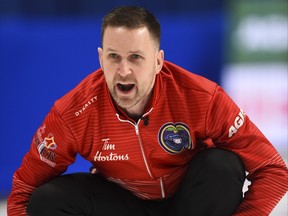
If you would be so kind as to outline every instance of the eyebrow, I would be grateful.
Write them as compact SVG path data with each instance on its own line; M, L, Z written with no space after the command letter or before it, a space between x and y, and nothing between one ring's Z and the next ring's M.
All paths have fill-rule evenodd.
M127 52L131 54L140 53L138 54L143 54L143 52L139 50L135 50L133 51L132 51ZM118 51L109 47L107 49L108 52L116 52Z
M115 52L117 51L111 48L107 48L107 51L114 52Z
M129 51L129 53L134 54L136 53L143 54L143 52L139 50L134 50L136 51Z

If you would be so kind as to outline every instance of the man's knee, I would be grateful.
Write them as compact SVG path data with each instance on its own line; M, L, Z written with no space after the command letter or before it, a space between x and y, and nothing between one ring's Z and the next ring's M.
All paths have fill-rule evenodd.
M199 172L207 177L207 178L213 176L213 179L222 178L236 178L244 182L245 178L245 169L243 164L239 156L232 152L227 150L216 148L211 148L203 151L199 153L195 157L191 162L190 169L196 169L193 171Z
M239 157L235 154L229 151L216 148L211 148L198 153L191 161L187 173L180 186L173 200L174 206L169 211L169 215L188 215L192 214L199 215L231 215L235 210L241 201L243 196L242 189L245 178L245 169Z
M95 175L79 173L71 174L58 177L51 181L37 188L33 193L28 204L27 211L28 215L34 216L35 215L48 216L55 215L59 216L78 215L126 215L136 215L135 212L140 216L143 209L138 199L129 192L116 184L108 181L99 175Z
M32 194L28 203L27 210L28 215L52 215L56 212L62 209L67 209L67 213L68 212L80 211L86 207L89 203L85 203L79 198L81 194L79 192L80 188L79 187L79 183L74 178L79 178L81 174L75 174L73 175L65 175L54 179L42 185L35 189L35 190Z
M61 188L58 188L57 185L47 183L43 185L35 189L35 190L32 194L28 203L27 210L28 215L43 215L43 212L55 207L61 203L61 200L65 200L65 197L62 196L66 195L62 192Z

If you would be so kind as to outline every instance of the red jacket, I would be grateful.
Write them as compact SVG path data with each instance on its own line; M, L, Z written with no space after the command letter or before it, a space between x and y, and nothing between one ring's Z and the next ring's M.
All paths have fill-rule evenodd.
M287 190L287 168L280 156L271 144L255 126L244 112L238 108L228 95L216 84L200 76L191 73L169 62L165 62L161 72L157 75L154 89L152 102L141 119L136 122L128 117L122 112L113 103L106 85L103 72L99 69L88 76L75 88L56 102L35 134L32 142L30 151L25 155L22 165L15 173L13 179L13 188L8 200L8 216L14 216L25 215L25 208L31 193L36 187L66 171L67 167L73 163L77 154L90 161L98 170L101 174L123 186L141 198L146 199L156 199L173 196L191 158L203 147L203 141L207 147L215 146L232 151L240 156L249 174L248 179L253 183L245 195L244 200L237 210L237 215L268 215Z

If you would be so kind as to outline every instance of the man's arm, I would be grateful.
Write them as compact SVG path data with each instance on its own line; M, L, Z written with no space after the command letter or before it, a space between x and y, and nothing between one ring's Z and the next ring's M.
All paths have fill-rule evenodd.
M41 126L34 135L29 152L25 155L21 165L18 170L14 173L12 186L12 190L9 196L7 204L7 211L9 216L13 216L26 215L26 209L30 196L36 187L65 172L68 166L75 161L77 149L74 138L71 134L72 134L68 127L58 114L54 106L45 119Z
M279 154L273 146L267 139L251 121L245 113L240 109L236 105L221 88L218 87L209 108L206 125L207 136L212 138L216 146L232 151L239 155L243 162L246 170L249 173L247 177L251 182L249 189L245 194L243 201L238 208L235 214L236 216L245 215L269 215L269 214L287 191L288 187L287 175L288 173L287 166Z

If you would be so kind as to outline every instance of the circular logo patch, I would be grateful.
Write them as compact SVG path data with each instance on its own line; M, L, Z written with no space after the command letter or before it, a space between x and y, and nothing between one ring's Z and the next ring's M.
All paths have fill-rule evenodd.
M163 148L166 151L172 154L176 154L181 152L184 148L189 149L193 148L192 147L192 143L190 134L189 129L189 127L183 123L175 123L175 124L171 122L164 124L160 129L158 135L158 140L160 144Z

